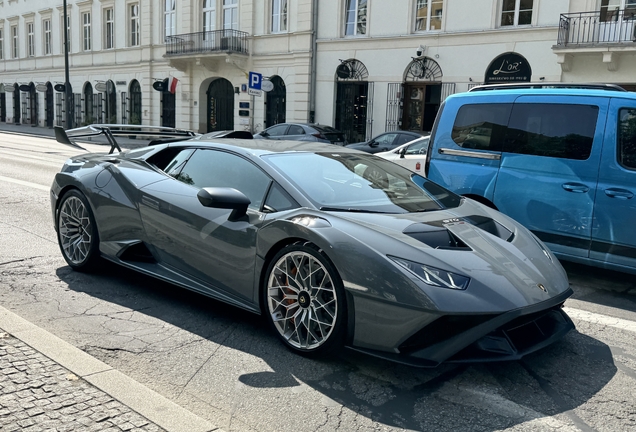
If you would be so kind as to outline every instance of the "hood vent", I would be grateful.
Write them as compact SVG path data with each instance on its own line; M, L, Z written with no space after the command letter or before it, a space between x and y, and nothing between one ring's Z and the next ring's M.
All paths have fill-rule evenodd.
M439 249L472 250L458 237L449 231L446 227L449 224L460 222L468 223L508 242L512 241L514 234L509 230L499 223L491 218L480 216L467 216L469 217L447 220L443 220L425 223L419 223L411 225L404 230L403 233L433 248Z

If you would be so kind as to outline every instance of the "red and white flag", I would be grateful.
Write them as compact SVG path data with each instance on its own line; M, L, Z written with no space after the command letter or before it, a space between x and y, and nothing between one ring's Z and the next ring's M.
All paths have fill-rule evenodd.
M169 77L168 82L168 91L173 94L175 94L178 82L178 79L174 77Z

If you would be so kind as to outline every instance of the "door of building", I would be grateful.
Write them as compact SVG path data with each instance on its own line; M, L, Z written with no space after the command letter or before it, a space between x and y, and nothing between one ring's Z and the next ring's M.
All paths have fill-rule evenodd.
M46 126L52 129L54 120L54 106L53 87L51 83L47 81L45 97L45 106Z
M407 130L423 132L428 132L432 130L433 124L441 103L442 83L432 82L428 83L415 82L417 83L404 83L405 92L402 125L402 130Z
M168 127L176 127L176 110L175 106L176 104L175 95L166 89L168 89L168 78L165 78L163 82L163 89L164 89L161 93L161 126Z
M21 116L21 99L20 95L19 84L14 84L13 101L13 120L14 124L20 124Z
M3 90L1 93L0 91L0 122L6 122L6 94Z
M369 93L369 82L338 82L337 85L335 128L344 133L348 142L351 143L366 141L367 117L367 104Z
M284 81L278 76L273 76L270 80L274 86L274 89L267 93L266 100L266 116L264 128L266 128L286 121L286 87Z
M218 78L210 83L207 92L207 132L226 130L234 130L234 94L232 84L227 80L223 78Z

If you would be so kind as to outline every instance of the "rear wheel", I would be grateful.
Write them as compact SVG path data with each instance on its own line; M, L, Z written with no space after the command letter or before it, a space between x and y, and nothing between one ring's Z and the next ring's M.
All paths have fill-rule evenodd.
M77 190L70 190L62 196L57 214L56 224L59 247L65 260L74 270L83 271L89 271L95 268L100 258L98 248L99 240L93 213L85 196Z
M265 312L270 322L282 340L291 350L304 355L321 355L332 351L343 344L345 333L345 302L342 282L335 268L319 249L313 245L296 244L285 247L274 256L268 268L263 292L264 296Z

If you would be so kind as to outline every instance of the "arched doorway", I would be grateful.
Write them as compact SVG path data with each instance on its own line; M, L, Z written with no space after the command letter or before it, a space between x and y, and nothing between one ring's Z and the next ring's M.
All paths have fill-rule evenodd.
M68 116L64 115L63 121L66 129L73 128L77 126L75 116L75 104L72 86L69 82L68 84L69 88L64 94L64 99L67 95L70 96L70 102L67 103L65 99L64 100L63 103L64 111L68 106L70 114ZM66 125L67 118L70 119L71 123L70 125Z
M39 96L36 90L36 85L32 82L29 83L28 102L28 106L30 122L31 126L39 126Z
M443 75L441 68L438 63L427 57L421 57L413 60L406 69L404 76L404 104L402 122L402 129L422 132L431 131L436 116L442 100L442 84L441 79Z
M21 118L21 100L19 86L21 86L17 83L14 83L13 100L13 123L17 125L20 124Z
M286 87L282 78L278 76L274 76L270 78L270 80L274 86L273 90L266 93L266 115L264 128L266 128L286 121Z
M129 109L130 115L129 120L129 124L140 125L142 117L142 95L140 83L137 80L133 79L130 84L129 90L130 96L130 102Z
M45 100L45 110L46 126L52 129L54 120L54 104L53 87L51 83L47 81L46 85Z
M234 130L234 93L232 84L227 80L223 78L218 78L211 82L206 93L207 97L207 132L223 130Z
M84 104L84 124L89 125L95 123L94 109L93 92L93 88L90 82L86 82L84 86L83 94Z
M371 109L372 83L367 82L369 72L363 63L354 59L350 59L341 62L336 69L337 91L335 113L335 128L343 132L349 143L361 142L371 138L372 133L370 120L372 111Z
M6 122L6 95L4 87L4 84L0 83L0 122Z
M176 127L176 101L175 94L171 93L168 89L168 85L169 79L167 78L163 80L163 91L161 91L161 126L170 127Z
M116 89L115 85L111 79L106 82L105 101L105 110L106 116L105 123L110 124L117 124L117 106Z

